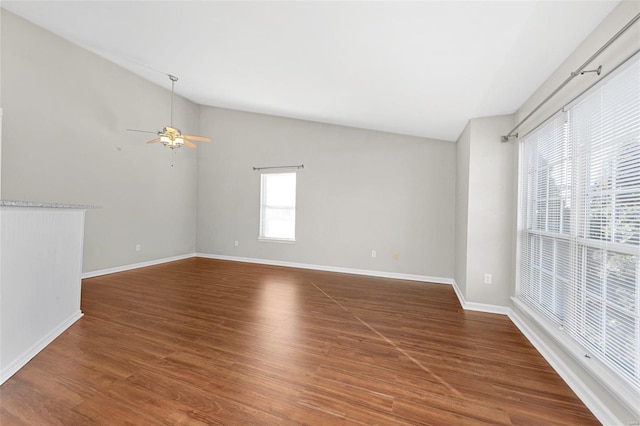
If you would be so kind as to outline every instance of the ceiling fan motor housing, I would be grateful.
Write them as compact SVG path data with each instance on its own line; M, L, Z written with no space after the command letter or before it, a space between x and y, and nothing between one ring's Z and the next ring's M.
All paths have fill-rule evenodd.
M168 126L164 127L162 131L157 133L160 137L160 142L164 145L172 149L181 147L184 143L184 139L179 129L173 128Z

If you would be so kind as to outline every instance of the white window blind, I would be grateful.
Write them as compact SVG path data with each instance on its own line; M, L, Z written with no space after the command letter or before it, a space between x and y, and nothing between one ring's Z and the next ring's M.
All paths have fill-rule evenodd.
M635 57L580 98L527 136L523 141L520 220L520 256L518 297L539 313L552 320L589 353L595 356L635 390L640 390L640 88L640 60Z
M266 173L261 175L261 194L260 239L288 240L295 241L296 186L296 173Z

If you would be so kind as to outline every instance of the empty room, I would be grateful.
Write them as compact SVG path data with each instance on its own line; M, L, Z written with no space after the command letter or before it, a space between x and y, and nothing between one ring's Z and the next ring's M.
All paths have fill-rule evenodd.
M0 6L0 425L240 424L493 425L640 425L640 0L507 1L1 1Z

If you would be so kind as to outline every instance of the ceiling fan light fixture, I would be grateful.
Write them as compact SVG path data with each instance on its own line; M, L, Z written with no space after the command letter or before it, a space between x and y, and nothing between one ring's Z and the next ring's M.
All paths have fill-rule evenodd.
M180 145L180 146L184 144L184 139L181 137L179 136L175 138L174 142L176 145Z
M167 136L165 135L161 135L160 138L160 142L165 145L167 145L171 143L171 139Z

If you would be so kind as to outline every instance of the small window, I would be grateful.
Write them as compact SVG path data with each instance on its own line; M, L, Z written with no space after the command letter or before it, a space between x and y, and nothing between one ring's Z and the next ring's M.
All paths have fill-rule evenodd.
M295 241L295 221L296 199L296 173L266 173L261 175L261 201L259 239Z

